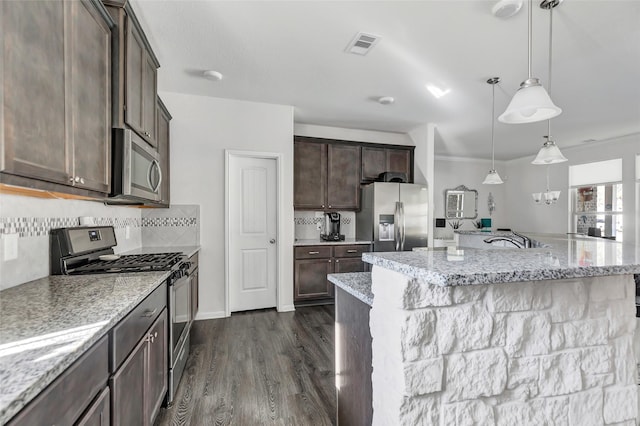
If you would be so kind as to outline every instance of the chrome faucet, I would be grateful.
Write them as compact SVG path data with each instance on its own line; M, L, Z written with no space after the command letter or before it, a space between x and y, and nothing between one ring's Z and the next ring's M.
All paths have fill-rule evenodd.
M523 244L524 248L531 248L532 246L532 240L528 237L522 234L512 231L512 235L513 234L519 237L523 240Z
M495 237L491 237L484 239L484 242L490 244L494 242L501 241L509 242L518 248L525 248L524 244L508 236L493 236Z

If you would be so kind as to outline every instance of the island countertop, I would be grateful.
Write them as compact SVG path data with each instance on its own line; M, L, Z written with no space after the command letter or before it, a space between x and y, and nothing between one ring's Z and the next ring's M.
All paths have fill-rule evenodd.
M583 238L579 236L547 234L525 234L531 238L544 244L548 247L525 249L492 249L460 248L464 253L451 254L447 251L427 251L376 253L363 253L363 261L389 269L434 285L447 286L561 279L640 273L640 250L634 246L604 239Z
M0 291L0 424L4 424L25 406L88 349L104 335L168 277L169 272L146 272L140 273L72 276L50 276Z
M372 307L373 301L373 294L371 290L371 272L355 272L353 273L345 273L331 274L327 275L328 280L338 287L342 289L367 305Z

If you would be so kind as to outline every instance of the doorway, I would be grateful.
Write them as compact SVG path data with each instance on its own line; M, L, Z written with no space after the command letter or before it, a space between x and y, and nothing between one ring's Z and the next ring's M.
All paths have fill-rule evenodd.
M233 312L277 307L277 284L279 280L278 261L278 252L279 236L277 224L278 220L279 154L238 151L226 151L226 209L225 213L226 255L226 313L228 317Z

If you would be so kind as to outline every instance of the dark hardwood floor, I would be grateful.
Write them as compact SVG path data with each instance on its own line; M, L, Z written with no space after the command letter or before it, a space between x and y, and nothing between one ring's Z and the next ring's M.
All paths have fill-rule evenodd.
M238 425L242 426L261 425L336 425L336 395L334 377L334 306L323 306L298 308L295 312L281 313L271 310L235 313L229 318L194 322L191 334L191 353L172 408L161 410L155 425Z

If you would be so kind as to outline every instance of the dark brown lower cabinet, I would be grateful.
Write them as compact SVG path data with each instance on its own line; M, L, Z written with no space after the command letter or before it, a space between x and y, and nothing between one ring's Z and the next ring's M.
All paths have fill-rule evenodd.
M103 391L94 401L78 422L76 426L110 426L110 390L107 386Z
M335 352L338 425L372 425L372 384L371 380L372 370L372 339L369 327L369 316L371 307L340 288L335 288L335 325L340 328L340 333L336 333Z
M294 247L294 302L303 304L310 303L323 303L330 302L334 295L333 286L327 279L327 275L332 273L361 272L366 271L366 265L361 259L362 253L370 250L370 244L350 245L335 245L326 244L318 246L304 246Z
M167 313L165 308L148 331L140 340L132 352L113 375L110 381L112 396L112 417L113 425L139 425L144 426L152 424L159 410L167 389L168 370L167 365Z
M19 413L8 422L9 426L23 425L27 426L51 424L59 425L74 424L92 404L96 396L102 393L106 386L109 374L108 361L108 335L104 337L75 362Z

